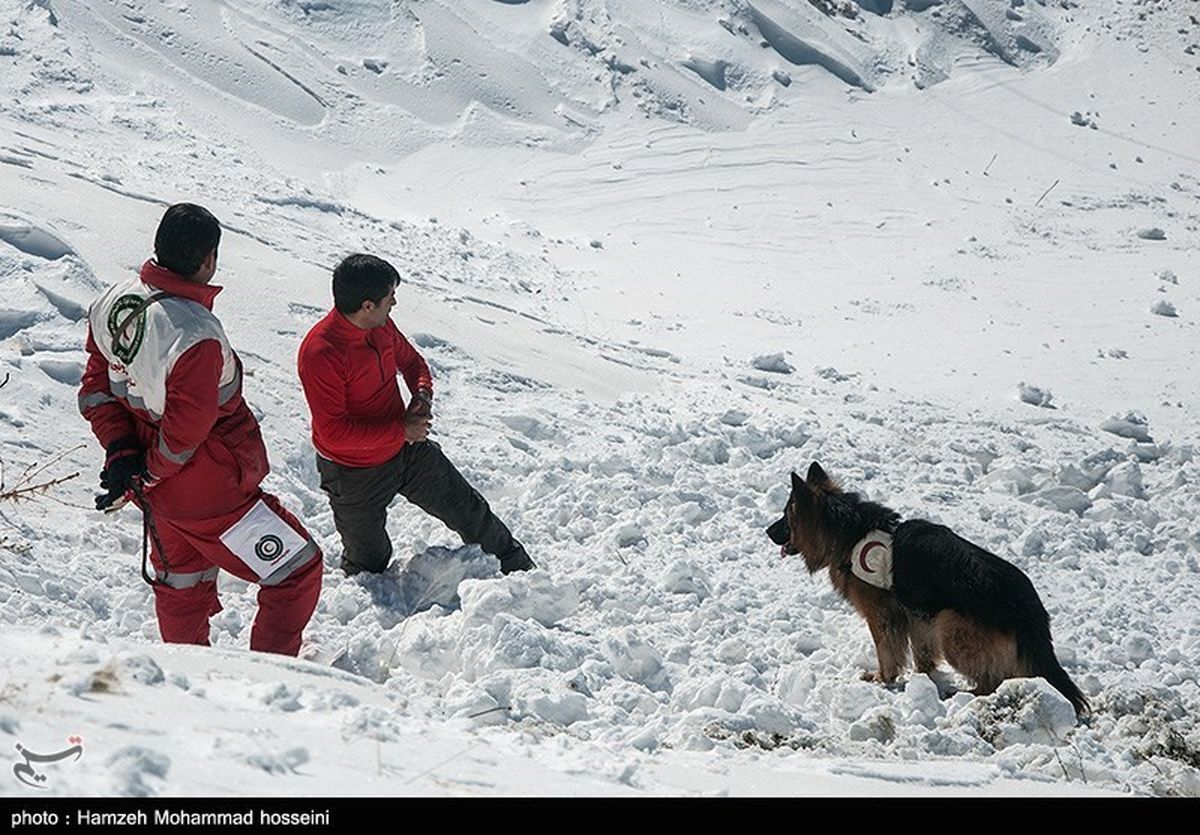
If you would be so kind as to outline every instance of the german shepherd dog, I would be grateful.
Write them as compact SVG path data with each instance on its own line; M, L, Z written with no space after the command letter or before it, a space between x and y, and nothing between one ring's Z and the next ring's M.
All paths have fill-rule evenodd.
M787 554L801 554L810 574L827 567L833 586L867 622L877 651L878 671L863 678L892 683L906 664L910 643L916 670L930 674L942 659L973 682L977 696L993 692L1005 678L1041 676L1069 700L1079 716L1089 710L1088 701L1059 664L1053 650L1048 615L1029 578L1014 565L960 537L946 527L921 519L902 521L895 511L841 490L815 461L803 480L792 472L792 488L784 516L767 529L767 535ZM856 558L867 571L866 553L879 532L891 537L891 588L876 586L850 562Z

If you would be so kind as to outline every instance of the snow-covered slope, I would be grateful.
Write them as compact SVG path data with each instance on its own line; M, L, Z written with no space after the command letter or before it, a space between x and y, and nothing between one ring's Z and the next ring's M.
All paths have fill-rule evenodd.
M0 732L36 751L82 735L86 758L56 767L49 790L65 793L904 793L1199 793L1200 464L1196 464L1200 298L1199 10L1194 2L842 2L838 0L531 0L527 2L0 0L0 380L0 449L7 488L81 473L33 501L2 503ZM301 662L244 655L255 590L225 577L211 652L158 646L150 592L138 578L141 526L134 510L107 519L87 510L100 454L75 409L87 304L144 259L163 206L184 199L207 204L225 224L217 311L247 367L246 396L261 417L274 469L267 483L318 535L330 570ZM1022 567L1050 610L1058 655L1097 707L1090 724L1075 726L1060 697L1037 681L1013 682L991 697L943 696L962 681L909 676L894 690L858 680L875 659L867 628L827 583L779 557L762 532L786 501L787 473L817 459L845 484L910 515L939 520ZM316 472L293 361L300 337L328 308L329 267L357 249L389 257L405 277L394 318L429 358L438 386L437 438L526 543L543 570L501 580L494 562L402 503L389 520L399 559L387 575L347 580L336 571L338 542Z

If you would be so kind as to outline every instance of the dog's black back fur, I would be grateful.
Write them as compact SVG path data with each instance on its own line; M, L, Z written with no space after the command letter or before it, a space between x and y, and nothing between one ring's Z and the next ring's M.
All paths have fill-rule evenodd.
M1035 627L1049 635L1048 615L1028 577L1014 565L959 536L945 526L919 519L904 522L895 529L893 544L894 591L905 606L930 616L946 608L968 614L991 627L1011 631L1022 625Z

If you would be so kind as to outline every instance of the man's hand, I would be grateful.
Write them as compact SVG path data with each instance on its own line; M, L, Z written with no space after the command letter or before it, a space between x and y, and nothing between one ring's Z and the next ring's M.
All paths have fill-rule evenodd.
M405 436L406 443L417 443L426 441L432 424L432 394L425 390L419 390L413 397L407 408L404 420Z
M412 417L417 416L430 418L432 414L432 394L423 389L417 391L410 402L406 413L406 417Z
M432 420L429 416L414 415L410 413L405 416L404 424L405 443L418 443L426 441L431 427Z
M136 438L126 438L115 442L108 447L105 466L100 475L100 486L108 492L97 496L95 502L97 510L106 510L121 500L133 487L136 480L145 479L147 475L144 450L137 446Z
M414 394L407 408L404 419L405 443L418 443L426 441L432 424L432 395L429 391L421 389Z

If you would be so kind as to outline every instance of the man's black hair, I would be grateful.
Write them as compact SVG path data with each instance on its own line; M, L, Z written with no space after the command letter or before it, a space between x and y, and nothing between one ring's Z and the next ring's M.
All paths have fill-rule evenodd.
M220 222L205 208L190 203L180 203L171 206L166 210L158 227L155 239L155 258L159 265L182 276L191 277L199 270L209 253L217 249L221 234Z
M351 315L359 311L366 300L379 304L400 282L399 274L391 264L375 256L359 253L348 256L334 269L332 286L335 308L344 315Z

